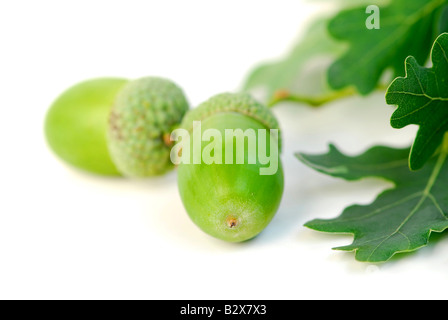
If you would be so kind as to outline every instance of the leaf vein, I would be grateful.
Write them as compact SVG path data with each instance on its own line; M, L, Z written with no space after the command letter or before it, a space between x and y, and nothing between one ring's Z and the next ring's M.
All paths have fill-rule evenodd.
M422 93L418 93L403 91L390 91L387 93L392 94L401 94L420 97L425 97L431 100L436 101L440 101L444 102L448 101L448 98L440 97L434 97L429 95L424 92Z
M444 213L439 204L437 200L432 193L428 193L428 196L432 201L437 210L439 211L445 220L448 220L448 218L446 214Z
M403 227L412 217L420 208L429 196L430 192L436 181L447 157L447 153L442 152L439 157L437 161L436 165L430 177L420 200L414 208L398 227L395 231L384 240L375 248L372 251L368 258L368 261L372 257L377 250L389 239L399 232L400 232Z
M402 232L400 231L397 232L401 235L407 240L408 244L407 250L411 248L411 242L408 236Z
M393 117L392 120L400 120L410 116L411 115L416 113L424 109L428 106L433 102L431 99L430 101L421 107L412 111L412 112L407 113L404 115L400 117Z
M356 217L357 218L342 219L338 219L338 222L349 222L361 220L365 219L385 211L408 201L418 197L422 195L424 193L420 191L420 192L415 193L405 198L398 200L397 201L370 212L364 215ZM333 223L333 221L331 220L326 220L328 221L323 221L323 223Z
M448 64L448 58L447 54L445 50L439 42L436 42L437 44L440 48L443 54L445 59L447 62Z

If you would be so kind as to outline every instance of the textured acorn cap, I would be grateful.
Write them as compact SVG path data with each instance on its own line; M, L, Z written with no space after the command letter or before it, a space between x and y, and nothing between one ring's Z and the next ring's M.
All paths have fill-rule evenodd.
M237 112L255 119L268 129L277 129L279 133L279 147L281 150L281 137L279 124L276 118L269 108L259 102L247 93L223 93L215 96L200 105L196 108L192 109L187 113L182 121L181 127L191 132L193 128L193 121L202 121L215 114L229 112Z
M169 139L172 130L179 125L189 106L182 90L175 84L167 79L151 77L147 77L129 82L119 93L110 113L108 131L108 145L111 156L118 169L123 175L131 177L149 177L163 174L174 167L170 160L171 143Z

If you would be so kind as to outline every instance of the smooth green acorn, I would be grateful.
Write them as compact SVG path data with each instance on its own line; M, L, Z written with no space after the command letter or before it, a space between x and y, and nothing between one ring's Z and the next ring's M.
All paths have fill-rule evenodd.
M279 129L278 123L271 111L247 94L233 94L228 93L215 96L198 107L188 112L183 121L181 128L190 133L188 157L184 157L186 144L182 143L181 160L178 169L178 186L182 201L188 214L194 223L206 233L219 239L231 242L241 242L253 238L266 228L276 213L281 201L284 185L284 179L280 156L280 133L270 129ZM200 142L201 157L210 156L213 161L202 160L198 165L194 163L195 154L194 145L197 141L198 133L201 137L208 136ZM230 132L245 133L238 146L238 135L231 135ZM274 169L268 174L262 174L268 165ZM269 164L261 156L270 156Z
M64 92L53 102L47 113L44 126L45 136L48 144L55 154L68 163L75 167L97 174L116 176L120 174L109 154L106 137L109 113L116 96L128 80L119 78L100 78L80 82Z
M119 170L126 177L141 178L161 175L174 168L173 164L170 160L170 152L172 144L170 137L172 130L179 126L185 114L189 110L189 105L182 90L170 80L154 77L146 77L129 82L121 89L116 98L110 114L107 134L109 151L113 161Z

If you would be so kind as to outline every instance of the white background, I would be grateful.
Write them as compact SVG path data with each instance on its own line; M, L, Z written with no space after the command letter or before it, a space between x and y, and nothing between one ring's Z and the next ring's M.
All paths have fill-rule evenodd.
M1 101L0 292L1 299L366 299L446 298L448 279L448 238L443 235L418 252L404 255L385 264L368 264L355 261L353 253L331 251L332 247L349 244L352 237L325 234L306 229L302 225L310 219L335 217L347 206L354 203L367 204L382 190L391 184L372 179L349 183L316 173L295 159L293 152L325 152L329 142L334 142L345 152L356 154L377 143L403 147L409 144L416 129L393 130L388 125L393 108L385 105L383 93L340 101L315 111L304 106L284 105L274 110L283 128L285 143L283 158L286 180L285 192L281 207L269 227L253 241L241 244L228 244L204 235L189 219L178 196L175 171L163 178L145 181L103 178L89 175L67 166L56 158L47 147L43 135L43 121L47 108L59 93L79 81L102 76L136 78L150 75L170 78L182 86L193 106L218 93L238 90L249 70L262 60L280 57L287 52L312 16L329 10L328 2L289 0L240 0L212 1L208 0L122 1L0 1L0 93Z

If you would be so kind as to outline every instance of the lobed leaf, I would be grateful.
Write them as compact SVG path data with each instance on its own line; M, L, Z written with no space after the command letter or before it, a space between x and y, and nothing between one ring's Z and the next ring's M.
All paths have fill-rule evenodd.
M448 179L447 151L443 150L437 156L432 158L424 169L414 173L408 169L407 160L409 149L396 149L385 147L374 147L363 154L355 157L348 157L339 152L335 147L331 145L329 154L321 155L315 155L297 154L298 159L320 172L349 180L355 180L367 177L378 177L386 179L394 183L395 187L384 192L371 204L366 206L356 205L346 208L340 216L334 219L326 220L317 219L306 223L307 227L319 231L335 233L348 233L354 235L354 240L352 244L334 249L348 251L356 251L356 260L370 262L383 262L388 260L397 253L413 251L427 245L431 232L441 232L448 228L448 194L446 190Z
M427 68L420 66L415 58L409 57L406 61L406 77L395 79L388 89L386 96L387 103L398 106L391 119L391 125L395 128L402 128L411 124L419 125L420 127L413 145L410 155L409 163L412 170L416 170L421 169L424 165L433 155L441 144L445 134L448 130L448 32L439 36L434 44L432 51L432 56L433 68Z
M329 28L330 33L336 40L349 43L349 49L336 61L332 64L328 71L328 78L330 86L337 90L354 85L361 94L368 94L374 90L385 70L391 68L396 76L403 75L403 62L407 56L413 55L420 64L425 63L429 55L429 49L439 30L445 26L444 19L440 18L443 7L448 4L448 0L392 0L388 6L378 3L380 10L380 29L369 30L365 25L367 17L365 6L342 11L330 21ZM441 21L436 25L434 21ZM372 1L373 6L376 1Z

